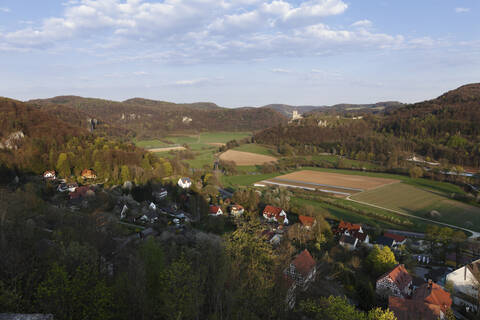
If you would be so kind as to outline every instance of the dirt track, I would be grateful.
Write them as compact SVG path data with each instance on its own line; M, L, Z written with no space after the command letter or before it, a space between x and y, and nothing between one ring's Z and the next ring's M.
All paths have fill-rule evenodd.
M399 182L399 180L364 176L332 173L306 170L296 172L274 178L276 179L280 179L284 181L288 181L302 183L316 184L324 186L336 187L350 189L356 189L356 191L367 190L373 189L388 184Z
M174 147L170 147L158 148L148 149L149 152L165 152L174 150L175 151L179 151L186 150L186 148L181 146L178 146Z
M260 165L265 163L278 161L273 157L269 156L252 153L233 150L228 150L219 156L221 160L232 161L237 165L243 166L252 165Z

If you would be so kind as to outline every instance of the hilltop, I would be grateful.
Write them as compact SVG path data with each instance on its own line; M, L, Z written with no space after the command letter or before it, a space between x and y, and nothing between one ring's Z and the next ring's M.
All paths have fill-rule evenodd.
M346 104L348 103L337 104L330 106L295 106L283 104L271 104L261 107L263 108L267 108L279 111L287 117L291 118L294 110L295 110L300 114L329 113L356 113L360 112L365 113L377 113L384 112L398 108L402 107L404 104L400 102L394 101L389 101L385 102L380 102L368 104Z
M397 161L399 156L406 157L413 152L423 156L458 165L480 167L480 151L478 147L480 132L480 84L470 84L448 92L434 99L417 103L400 106L395 103L387 103L388 107L381 113L373 113L366 110L361 110L353 114L345 113L333 117L327 113L312 112L306 115L303 120L284 126L278 126L267 129L257 134L254 138L260 143L271 144L279 146L285 144L297 149L310 150L304 146L314 146L319 150L355 157L366 158L366 154L371 154L370 158L380 162ZM343 110L347 110L352 105L342 105Z
M287 118L277 111L266 108L238 108L232 109L220 107L212 103L202 102L187 104L180 104L136 98L121 102L72 96L63 96L46 99L28 100L28 104L32 105L48 112L53 112L66 121L79 125L83 118L84 126L89 126L88 119L95 119L100 125L98 129L113 135L121 136L130 133L138 137L156 137L175 132L229 131L255 131L264 129L269 126L287 123ZM78 115L71 116L74 110Z

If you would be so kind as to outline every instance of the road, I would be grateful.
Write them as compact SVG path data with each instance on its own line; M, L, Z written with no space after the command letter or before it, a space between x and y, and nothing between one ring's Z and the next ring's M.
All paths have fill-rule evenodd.
M441 222L413 215L403 212L371 204L364 202L356 200L349 198L352 196L348 196L346 199L350 201L369 206L396 213L396 214L420 220L436 224L452 228L468 232L472 234L469 238L476 238L480 237L480 232L477 232L472 230Z

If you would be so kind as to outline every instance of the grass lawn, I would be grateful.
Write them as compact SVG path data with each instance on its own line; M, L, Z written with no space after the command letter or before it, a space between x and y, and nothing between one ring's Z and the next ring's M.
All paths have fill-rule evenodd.
M253 144L246 144L240 145L240 146L233 149L234 150L258 154L270 156L278 156L278 154L271 148L261 145L251 143Z
M206 148L199 150L195 151L196 155L194 159L183 160L187 163L193 168L203 168L204 165L208 165L211 169L213 167L214 157L214 153L216 152L216 148L214 147L210 147L212 148Z
M139 147L146 148L144 149L159 148L172 146L160 140L156 139L151 139L153 140L145 140L137 141L133 142Z
M352 196L352 199L411 214L430 219L480 231L480 208L450 199L442 193L430 188L426 189L422 189L412 184L402 183L398 183L384 186L373 190L363 192ZM439 211L439 217L431 217L426 215L433 210Z
M240 140L247 137L251 136L251 132L207 132L205 133L201 133L200 136L200 142L203 143L225 143L232 140Z
M226 187L231 187L235 189L240 186L250 186L259 181L272 178L285 173L280 173L258 174L246 174L230 176L222 176L222 184Z
M425 230L420 226L414 228L408 227L388 222L359 214L346 209L340 208L330 204L321 202L294 197L291 201L293 205L302 206L311 206L317 210L319 214L320 214L326 218L334 218L354 223L365 223L374 227L379 228L406 229L413 231L413 230L420 231ZM383 211L387 214L391 214L387 211Z

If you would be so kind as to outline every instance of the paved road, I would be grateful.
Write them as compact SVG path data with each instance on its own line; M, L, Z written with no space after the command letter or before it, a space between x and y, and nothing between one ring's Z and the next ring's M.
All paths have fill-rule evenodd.
M396 213L397 214L408 217L413 218L440 225L445 226L456 229L468 232L472 234L469 238L475 238L480 237L480 232L478 232L468 229L449 224L432 220L426 218L420 217L406 213L396 210L390 209L375 205L360 201L349 198L352 196L348 196L346 199L350 201L369 206L374 207Z

